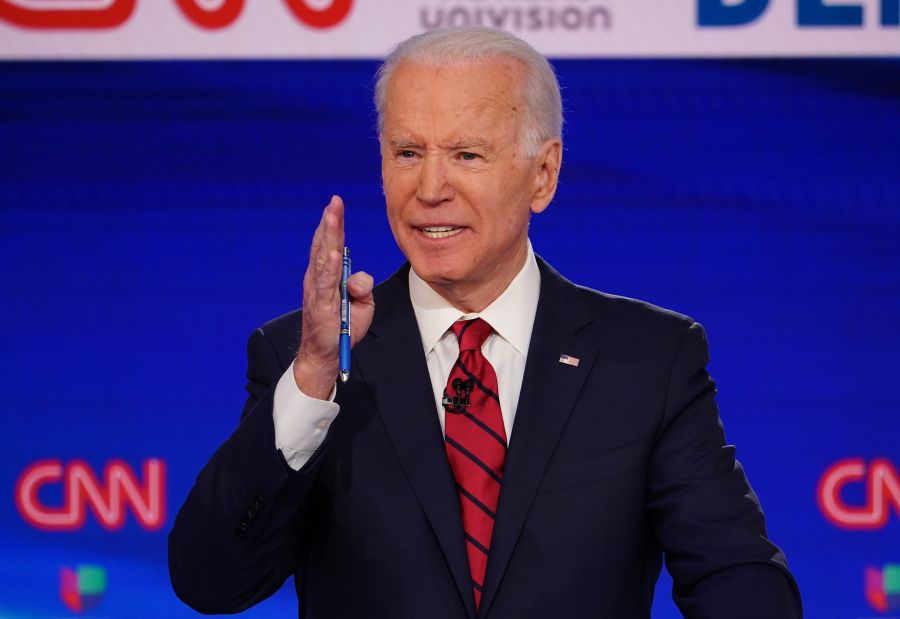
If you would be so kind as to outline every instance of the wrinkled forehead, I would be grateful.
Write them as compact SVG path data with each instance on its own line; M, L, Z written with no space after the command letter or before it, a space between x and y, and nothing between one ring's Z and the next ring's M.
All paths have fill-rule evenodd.
M523 68L518 61L504 58L493 58L471 62L446 64L421 64L405 60L397 65L388 82L385 101L382 138L397 139L410 132L428 129L442 133L476 133L492 128L496 130L510 128L517 130L525 113L525 103L521 87Z

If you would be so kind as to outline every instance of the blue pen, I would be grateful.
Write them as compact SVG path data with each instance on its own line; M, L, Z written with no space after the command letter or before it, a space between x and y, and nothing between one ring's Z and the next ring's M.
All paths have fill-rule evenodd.
M340 376L342 382L347 382L350 376L351 352L350 329L350 304L347 288L347 282L351 273L351 268L350 251L348 247L344 247L343 254L343 264L341 281L340 285L341 305L341 323L339 339L339 354Z

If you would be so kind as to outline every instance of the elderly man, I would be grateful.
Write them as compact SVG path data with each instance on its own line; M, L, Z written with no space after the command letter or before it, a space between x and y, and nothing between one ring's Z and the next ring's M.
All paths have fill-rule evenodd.
M350 382L337 384L343 203L332 198L314 235L303 289L303 309L269 322L250 337L247 392L243 421L207 464L177 517L170 539L170 568L174 589L183 600L201 612L237 612L269 596L293 574L302 617L474 618L583 617L618 619L648 617L663 555L674 580L674 598L686 617L800 617L800 598L781 551L766 539L763 513L719 424L703 329L689 318L638 302L573 286L533 253L527 236L530 216L545 210L555 194L562 155L560 93L550 64L526 43L504 32L475 28L428 33L405 41L387 58L379 73L376 94L387 214L395 240L410 262L377 288L364 272L351 277L353 359Z

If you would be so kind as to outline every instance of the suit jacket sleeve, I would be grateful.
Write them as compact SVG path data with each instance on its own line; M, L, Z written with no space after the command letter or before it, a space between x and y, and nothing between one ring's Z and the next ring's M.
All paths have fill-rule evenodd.
M650 464L648 502L653 528L665 551L667 567L674 580L674 600L687 618L792 618L802 616L799 592L780 550L767 539L763 513L740 465L736 460L734 446L727 445L714 400L715 386L705 369L708 358L706 336L701 326L695 323L686 330L673 361L668 384L664 417Z
M169 537L169 570L174 589L179 598L197 611L208 613L231 613L243 610L273 594L301 563L305 505L308 499L322 454L328 446L328 438L309 462L298 472L290 468L275 445L272 413L275 385L291 359L285 351L278 351L263 328L252 333L248 343L247 398L240 425L216 452L200 473L177 517Z

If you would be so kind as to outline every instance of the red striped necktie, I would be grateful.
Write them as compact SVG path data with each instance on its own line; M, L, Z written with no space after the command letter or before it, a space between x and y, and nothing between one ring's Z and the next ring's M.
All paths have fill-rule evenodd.
M456 482L476 607L480 602L499 497L507 448L507 441L501 411L496 373L480 349L493 330L486 321L479 319L458 321L451 327L459 342L459 357L450 374L443 400L445 411L445 449Z

